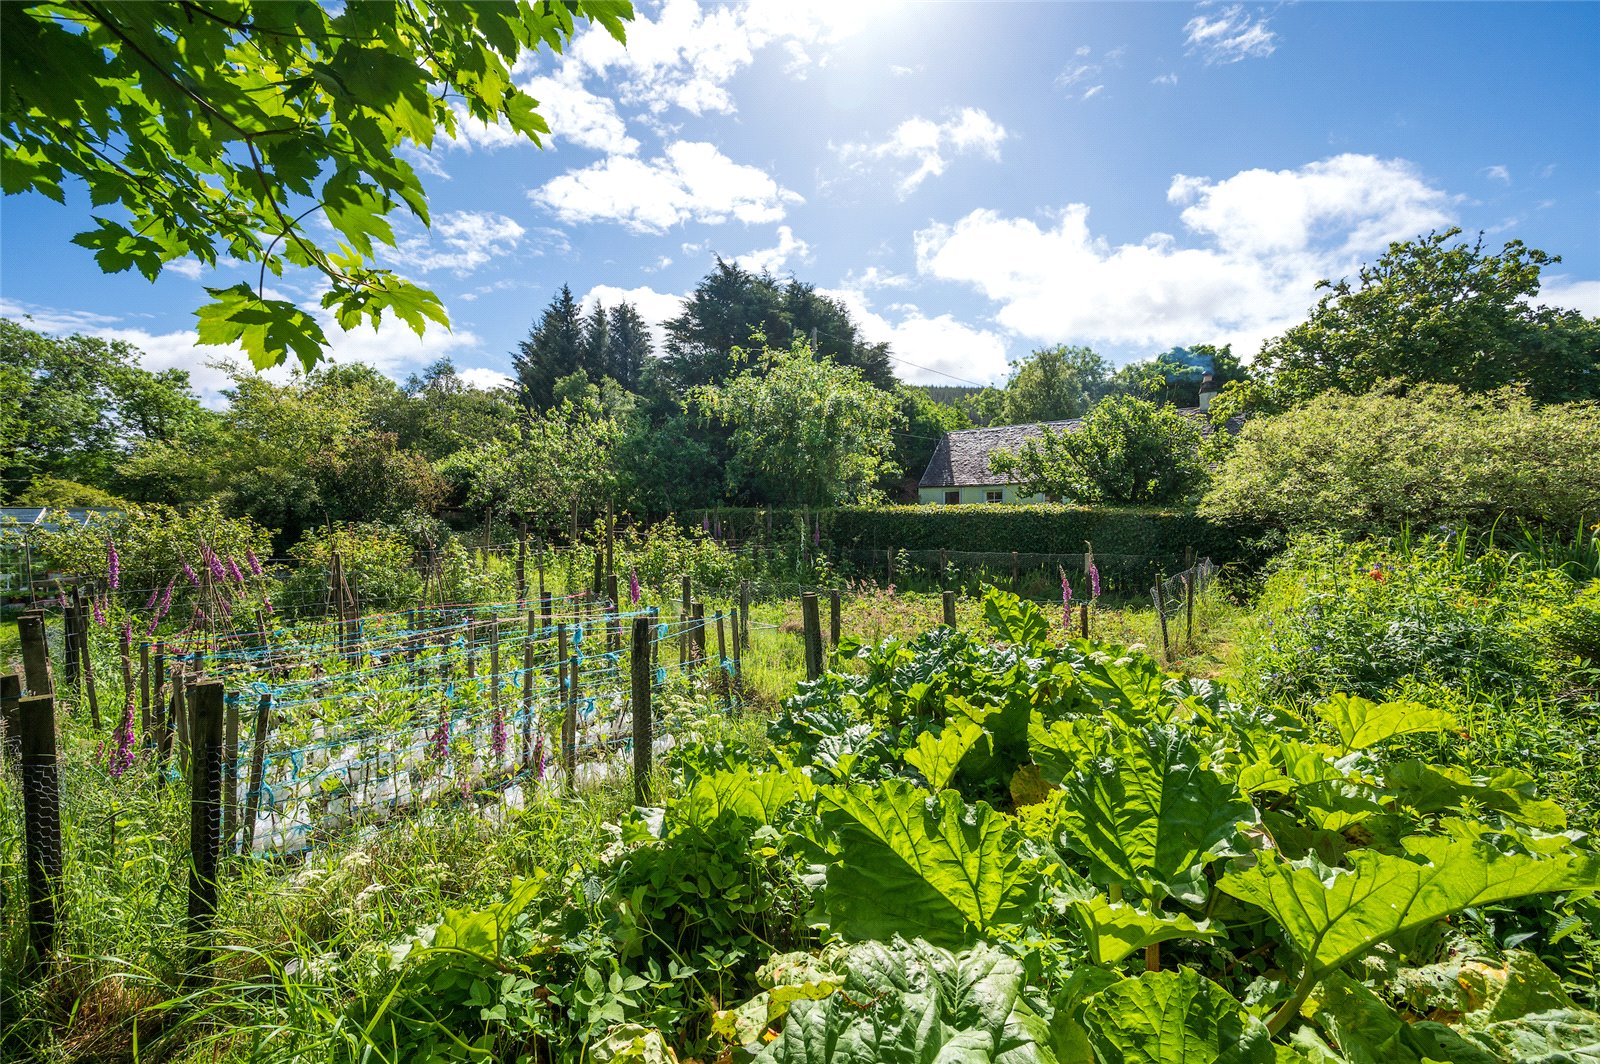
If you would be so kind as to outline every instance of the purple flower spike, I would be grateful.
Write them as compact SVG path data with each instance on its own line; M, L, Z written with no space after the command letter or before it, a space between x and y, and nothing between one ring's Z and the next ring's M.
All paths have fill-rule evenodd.
M213 578L220 582L226 580L226 572L219 558L210 549L204 549L203 554L203 559L207 565Z
M1071 632L1071 613L1072 589L1064 570L1058 566L1061 579L1063 616L1063 626L1066 631Z
M114 737L115 744L110 753L108 768L113 778L120 778L134 760L134 697L131 688L125 695L123 718Z
M1100 575L1097 566L1091 562L1089 569L1089 573L1091 585L1091 595L1092 599L1099 599L1101 591Z
M160 594L160 588L152 588L144 608L147 611L153 610L157 604Z
M194 570L186 560L181 563L183 573L190 583L194 586L198 587L200 582Z
M640 600L641 595L639 582L635 571L630 568L629 581L630 604L637 604Z
M247 563L252 574L258 577L263 576L263 568L257 556L253 550L247 548L246 555Z
M104 627L106 622L106 617L101 602L100 598L97 596L91 600L91 604L94 621L97 627Z
M107 557L108 563L108 580L110 588L115 591L118 587L120 580L120 559L113 540L108 539Z
M243 573L236 560L231 557L227 559L227 567L228 573L234 582L243 584L245 579Z

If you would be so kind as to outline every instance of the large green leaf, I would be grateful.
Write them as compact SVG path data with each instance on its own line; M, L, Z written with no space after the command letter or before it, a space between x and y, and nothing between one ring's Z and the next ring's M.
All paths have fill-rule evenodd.
M1088 732L1095 749L1089 765L1063 779L1059 804L1060 844L1090 859L1091 878L1104 885L1138 884L1147 893L1197 900L1201 895L1201 873L1206 864L1220 856L1238 852L1238 823L1255 820L1255 811L1235 787L1205 765L1201 751L1176 727L1162 725L1133 730L1114 725L1109 731Z
M896 940L889 943L867 942L852 948L844 966L844 986L819 1000L793 1000L782 1032L757 1059L778 1064L934 1064L1055 1064L1058 1058L1051 1048L1048 1027L1023 999L1024 974L1020 962L984 944L956 956L922 942Z
M1084 1024L1100 1064L1273 1064L1276 1056L1266 1026L1245 1011L1224 989L1186 967L1177 971L1147 972L1136 978L1119 981L1090 999L1084 1011Z
M1170 940L1190 938L1217 938L1221 933L1210 928L1207 921L1196 922L1184 914L1153 913L1124 902L1111 902L1101 894L1089 900L1074 900L1069 904L1083 926L1092 958L1098 964L1113 965L1147 946Z
M1313 1011L1316 1021L1335 1041L1342 1055L1352 1064L1422 1064L1426 1061L1447 1061L1451 1064L1499 1064L1498 1059L1445 1025L1433 1022L1407 1023L1362 984L1340 973L1333 973L1325 981Z
M1402 804L1418 813L1429 814L1475 807L1498 812L1522 824L1551 831L1563 830L1566 825L1566 815L1555 802L1537 797L1536 782L1532 776L1515 768L1496 769L1485 775L1472 774L1463 769L1430 765L1417 760L1407 760L1389 766L1384 773L1384 784Z
M1400 735L1418 732L1443 730L1455 726L1449 713L1409 702L1388 702L1380 704L1355 696L1335 694L1326 702L1314 708L1317 714L1336 731L1345 751L1365 749Z
M953 718L938 735L926 731L917 736L917 745L904 754L904 761L923 774L934 791L944 789L969 751L986 734L982 725L969 719Z
M1313 857L1292 863L1268 851L1252 867L1227 873L1217 884L1222 891L1262 908L1282 927L1315 974L1328 972L1396 933L1415 928L1472 905L1595 884L1600 868L1594 857L1572 851L1551 857L1504 853L1476 841L1437 837L1417 837L1405 840L1409 856L1395 856L1364 850L1347 854L1348 868L1332 868Z
M779 810L791 801L809 799L815 792L815 787L804 773L794 769L757 771L745 764L731 770L709 773L698 778L673 808L686 824L707 825L726 813L761 825L772 823Z
M1050 620L1037 605L1014 594L990 587L984 590L984 615L986 623L1002 641L1029 647L1049 643L1051 628Z
M983 803L968 807L956 792L946 791L935 797L904 780L886 780L879 787L859 786L826 788L819 803L826 825L838 836L839 860L827 869L824 905L831 927L849 939L886 939L897 933L914 935L938 944L962 944L994 926L1026 922L1037 894L1037 880L1018 854L1020 836L1003 815Z

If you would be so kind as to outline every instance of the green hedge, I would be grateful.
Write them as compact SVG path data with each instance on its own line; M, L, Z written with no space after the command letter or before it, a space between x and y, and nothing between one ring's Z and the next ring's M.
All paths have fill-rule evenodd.
M943 549L981 552L1082 553L1091 542L1096 553L1181 557L1188 547L1220 563L1240 560L1248 549L1239 529L1223 526L1183 510L1087 507L1056 504L1016 506L996 505L951 507L923 505L843 508L822 513L823 536L837 546L878 549Z
M799 529L820 522L821 541L832 550L939 550L1001 553L1078 554L1091 542L1096 554L1141 556L1168 563L1181 559L1189 547L1221 564L1259 562L1269 547L1258 528L1219 523L1186 510L1142 507L1091 507L1062 504L946 506L928 505L859 506L806 512L796 510L776 511L771 515L772 541L800 540ZM712 524L737 540L768 540L766 510L725 509L684 515L685 522Z

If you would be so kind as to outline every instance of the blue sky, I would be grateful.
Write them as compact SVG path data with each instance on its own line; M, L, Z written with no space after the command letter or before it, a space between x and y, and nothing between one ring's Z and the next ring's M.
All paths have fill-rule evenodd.
M454 323L418 339L397 324L335 336L335 358L368 361L399 377L444 354L485 382L510 370L510 353L563 281L585 300L631 298L652 322L670 316L718 255L809 281L849 302L871 338L889 341L902 378L927 384L1002 380L1009 361L1044 343L1088 343L1120 363L1179 344L1232 342L1245 355L1306 313L1317 278L1350 274L1391 241L1457 223L1495 247L1515 237L1565 259L1547 274L1543 301L1600 315L1600 3L1029 4L642 4L626 52L592 29L563 57L542 56L519 69L554 132L544 149L483 126L412 160L427 172L435 231L410 227L386 263L438 291ZM183 366L209 391L221 378L204 364L228 351L195 346L192 314L204 285L235 283L244 268L180 263L152 285L133 273L105 277L69 237L87 222L81 193L62 207L37 197L7 197L0 220L0 310L46 329L120 336L143 348L152 367ZM287 295L312 301L315 280L284 280Z

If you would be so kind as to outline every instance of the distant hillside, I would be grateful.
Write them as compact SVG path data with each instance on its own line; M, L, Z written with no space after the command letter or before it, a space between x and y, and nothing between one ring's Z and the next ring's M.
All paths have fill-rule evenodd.
M926 392L932 400L940 403L954 405L983 389L973 386L945 385L908 385Z

